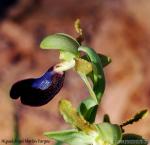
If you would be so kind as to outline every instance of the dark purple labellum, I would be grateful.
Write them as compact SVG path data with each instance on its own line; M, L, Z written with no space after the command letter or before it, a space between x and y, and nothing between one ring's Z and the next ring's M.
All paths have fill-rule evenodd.
M34 78L22 80L18 82L15 83L12 87L10 91L10 95L12 99L17 99L20 97L22 103L26 105L33 106L40 106L46 104L59 92L63 85L65 73L63 72L58 73L53 70L54 67L51 67L44 75L39 78L34 79Z

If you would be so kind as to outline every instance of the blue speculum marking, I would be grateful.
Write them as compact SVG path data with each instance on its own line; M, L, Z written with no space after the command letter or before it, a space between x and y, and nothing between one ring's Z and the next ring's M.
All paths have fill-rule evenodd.
M54 74L53 72L48 72L50 71L47 72L41 77L35 80L32 85L33 88L44 90L48 88L51 84L52 82L52 78Z

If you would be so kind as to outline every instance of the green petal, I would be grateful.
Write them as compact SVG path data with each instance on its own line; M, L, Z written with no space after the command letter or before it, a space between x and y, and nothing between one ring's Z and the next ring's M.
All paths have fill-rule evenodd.
M65 130L67 131L53 132L47 132L43 134L46 135L48 137L56 140L59 141L72 145L87 145L92 144L93 140L93 138L92 137L88 135L83 132L76 130Z
M148 143L144 138L143 140L142 136L134 134L123 134L123 136L121 142L120 141L119 145L147 145Z
M103 141L105 145L106 144L114 145L119 144L117 143L121 140L122 136L122 133L121 128L117 125L112 124L108 123L103 123L96 125L97 127L98 133L99 131L99 135L98 139Z
M45 38L44 39L41 43L40 46L42 49L57 49L63 51L69 52L74 54L76 55L78 54L78 50L77 50L80 45L76 40L69 35L68 35L61 33L55 33L57 34L50 35Z

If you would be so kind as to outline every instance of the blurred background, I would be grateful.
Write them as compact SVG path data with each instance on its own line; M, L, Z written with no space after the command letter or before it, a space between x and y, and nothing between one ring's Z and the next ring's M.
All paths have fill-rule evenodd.
M67 125L59 114L57 107L58 107L58 101L62 98L67 98L73 102L74 106L78 105L80 101L86 97L88 93L86 88L78 76L73 71L69 71L66 76L64 87L56 97L49 103L45 106L34 108L22 105L19 100L17 102L9 98L9 90L12 84L17 81L26 78L33 77L37 77L44 73L50 66L57 63L59 54L55 51L44 51L39 48L40 41L47 35L59 32L64 32L76 37L76 34L73 27L73 22L79 17L86 37L85 43L92 47L98 52L106 54L112 58L112 63L105 68L105 72L107 84L105 94L101 104L97 118L97 122L101 121L102 117L105 113L109 114L113 123L119 123L129 118L141 109L150 108L150 22L150 1L146 0L82 0L84 1L76 0L1 0L0 3L0 138L1 144L3 144L2 139L12 139L14 135L14 115L16 111L18 115L19 130L21 139L39 139L43 140L48 139L43 136L43 132L48 131L65 129L71 127ZM150 140L150 117L148 117L131 126L125 128L126 132L130 132L142 135L146 138ZM23 143L27 145L36 145L36 143ZM46 144L53 144L53 140Z

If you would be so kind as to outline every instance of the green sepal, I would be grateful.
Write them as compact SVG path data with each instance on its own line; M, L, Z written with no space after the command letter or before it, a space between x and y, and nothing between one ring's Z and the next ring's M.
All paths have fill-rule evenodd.
M120 141L119 145L147 145L148 144L148 140L147 142L146 140L142 138L142 136L134 134L128 133L127 134L123 134L121 142Z
M101 61L103 68L105 67L112 62L111 58L110 57L103 54L98 53L98 55ZM88 61L90 61L89 57L87 55L83 55L82 58Z
M93 65L93 77L94 75L93 89L96 95L98 102L100 102L100 101L105 89L105 79L104 75L103 68L100 57L98 55L93 49L85 46L81 46L77 49L80 51L81 51L85 52L88 56L90 60Z
M96 126L99 133L99 135L97 139L99 140L103 140L101 141L105 144L103 145L107 144L112 145L117 145L122 138L122 132L120 126L119 126L115 124L105 123L99 123L101 124L97 124Z
M57 49L61 51L69 52L75 55L78 55L78 48L80 45L74 38L69 35L62 33L55 33L57 34L50 35L43 39L40 45L41 48L44 49Z
M98 105L96 105L95 101L92 100L94 99L88 98L83 101L81 103L78 110L79 110L79 111L84 117L88 122L93 123L95 119L96 113L96 111L98 107ZM111 58L103 54L98 53L98 55L101 60L101 61L103 68L107 66L107 65L111 63ZM84 60L90 61L90 57L89 59L88 55L84 55L80 58L86 59ZM87 76L91 78L92 81L94 81L93 74L93 72L92 72L87 75ZM109 121L109 116L106 116L107 114L104 117L104 122L109 122L110 120ZM92 103L93 101L94 103L94 104Z
M88 104L93 104L93 100L95 102L94 106L90 105L91 106L87 108L84 106L87 106L86 101L84 101L79 105L82 105L81 107L79 106L79 111L84 117L88 122L93 123L95 119L98 106L97 106L100 102L105 89L105 79L104 75L103 68L100 57L99 56L93 49L87 47L81 46L77 49L80 51L82 51L86 53L86 54L83 58L83 60L86 56L88 58L86 59L92 63L93 71L88 75L80 75L83 81L84 81L88 88L91 96L93 98L92 102L91 100L89 101L88 99ZM89 80L88 82L88 77L90 77L93 83L93 87L91 86ZM86 114L88 114L88 118L87 116Z
M81 131L75 130L64 130L66 131L52 132L46 132L43 134L49 138L54 139L58 141L59 141L72 145L87 145L92 144L93 140L93 138L89 135L88 135L85 133Z

